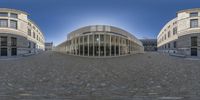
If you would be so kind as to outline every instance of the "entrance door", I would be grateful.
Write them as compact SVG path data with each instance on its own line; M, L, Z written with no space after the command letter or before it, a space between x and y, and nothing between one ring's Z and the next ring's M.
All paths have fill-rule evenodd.
M7 48L1 48L1 56L7 56Z
M191 48L191 56L197 56L197 48Z
M11 56L16 56L17 54L17 48L12 48L11 51Z

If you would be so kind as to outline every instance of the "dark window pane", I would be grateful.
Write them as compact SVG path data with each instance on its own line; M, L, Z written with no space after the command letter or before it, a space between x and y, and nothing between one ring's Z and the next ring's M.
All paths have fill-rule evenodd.
M11 13L10 16L12 18L18 18L18 15L13 13Z
M191 19L190 22L190 26L191 28L195 28L198 27L198 19Z
M198 12L192 12L191 14L190 12L190 17L197 17L198 16Z
M7 48L1 48L1 56L7 56Z
M1 46L7 46L7 37L3 37L2 35L1 40Z
M17 28L17 21L14 20L10 20L10 28L18 29Z
M13 37L11 39L11 46L17 46L17 38Z
M8 13L4 12L0 12L0 17L8 17Z
M191 46L197 46L197 37L191 37Z

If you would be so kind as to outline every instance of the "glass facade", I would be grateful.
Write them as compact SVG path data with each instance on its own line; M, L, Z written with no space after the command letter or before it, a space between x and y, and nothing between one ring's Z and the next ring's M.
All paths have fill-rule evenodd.
M129 38L119 35L118 35L111 33L97 32L93 32L95 33L91 33L83 34L79 36L73 38L66 43L66 49L67 53L74 55L85 56L95 56L99 57L108 56L117 56L130 54L135 51L140 50L135 48L137 47L141 47L135 43L133 43L135 42L128 39Z

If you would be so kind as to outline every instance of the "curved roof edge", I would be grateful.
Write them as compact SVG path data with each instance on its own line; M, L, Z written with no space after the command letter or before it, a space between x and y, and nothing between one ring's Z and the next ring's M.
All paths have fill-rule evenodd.
M126 33L127 36L132 38L133 39L134 39L141 43L141 41L132 34L129 32L123 29L119 28L115 26L107 25L88 25L83 27L82 27L75 30L69 33L67 36L68 37L72 34L77 32L81 30L81 29L85 29L95 26L95 27L99 26L103 26L106 27L107 26L111 28L112 31L112 28L117 29L123 32L124 33ZM123 34L123 35L124 35L125 34Z
M180 13L190 11L195 11L199 10L200 12L200 8L190 8L192 9L187 9L178 11L177 13Z
M177 19L177 17L174 18L166 23L160 31L158 35L157 34L157 39L166 28L167 26L168 28L169 24L171 24L171 23L176 21Z
M11 11L25 13L23 14L30 15L28 13L20 10L9 8L0 8L0 11Z

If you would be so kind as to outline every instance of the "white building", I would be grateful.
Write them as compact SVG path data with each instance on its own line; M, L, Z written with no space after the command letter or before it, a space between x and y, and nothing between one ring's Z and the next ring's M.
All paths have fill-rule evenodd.
M128 54L142 53L144 52L144 48L141 42L134 36L126 31L122 30L122 29L111 26L101 25L95 25L91 26L87 26L79 29L72 32L68 35L68 40L67 40L56 47L56 51L64 52L72 55L85 56L96 57L115 56L130 55Z
M175 53L187 56L196 56L200 57L200 24L199 26L200 20L200 8L196 8L194 9L190 9L184 10L177 12L177 17L168 22L162 29L158 35L157 38L157 43L158 51L162 52Z
M32 54L37 53L44 50L45 47L44 44L45 39L43 34L37 25L32 21L28 18L28 14L25 12L13 9L1 8L0 9L0 56L17 56L27 54Z

